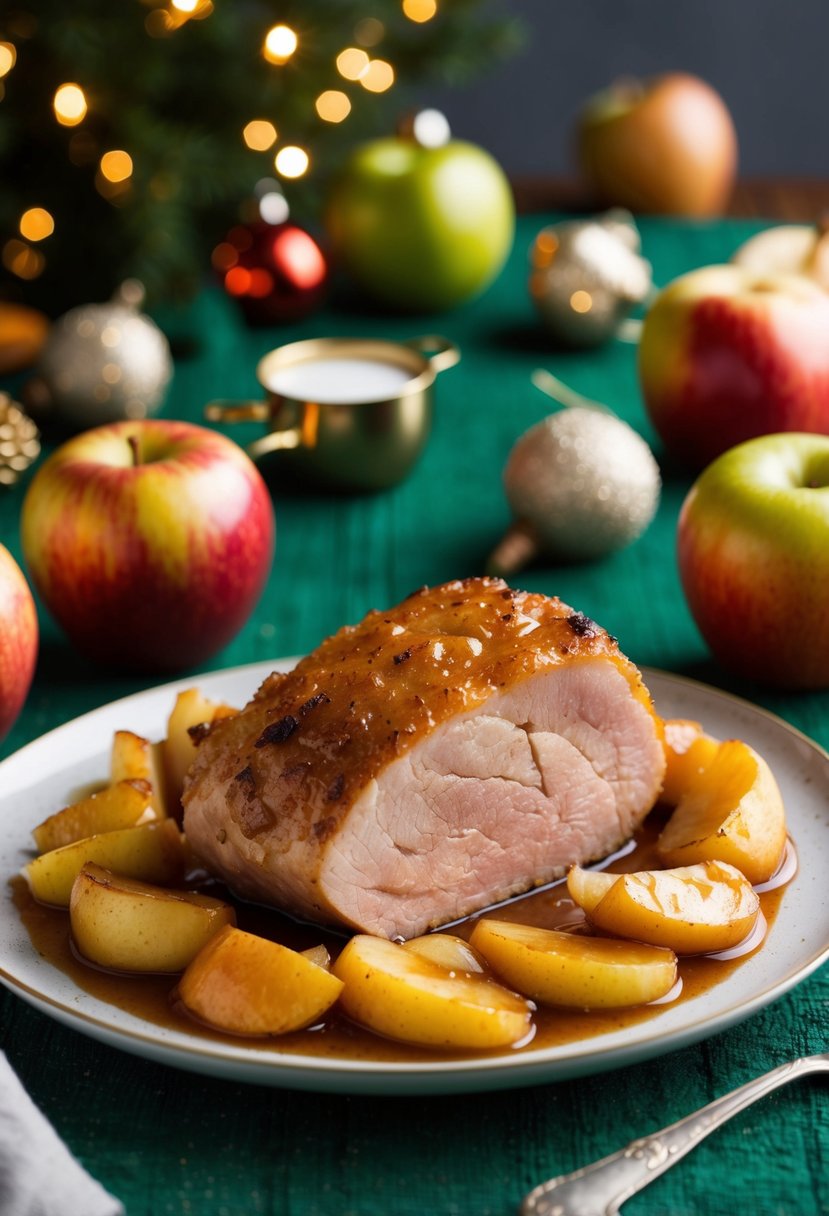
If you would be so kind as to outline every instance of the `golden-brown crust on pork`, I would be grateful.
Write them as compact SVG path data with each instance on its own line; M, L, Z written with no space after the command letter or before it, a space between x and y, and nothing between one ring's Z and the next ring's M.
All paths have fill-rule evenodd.
M417 591L392 610L371 612L360 624L342 628L288 673L270 675L241 714L219 722L200 746L186 786L185 804L204 781L227 782L227 810L250 840L265 832L278 848L283 824L286 850L303 830L324 841L369 780L449 717L475 708L504 687L561 664L592 658L608 657L624 672L637 696L650 703L636 667L620 653L615 640L596 624L557 599L511 589L500 579L478 577Z

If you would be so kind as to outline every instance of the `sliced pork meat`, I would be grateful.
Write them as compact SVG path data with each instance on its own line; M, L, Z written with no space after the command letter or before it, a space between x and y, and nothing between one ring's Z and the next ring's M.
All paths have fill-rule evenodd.
M240 715L219 722L201 744L186 784L184 826L190 842L207 867L243 897L278 907L298 917L385 936L409 938L563 875L570 865L602 858L629 839L658 796L665 767L659 724L639 673L605 631L555 598L511 590L498 579L470 579L419 591L390 611L370 613L358 626L342 628L288 674L271 675Z

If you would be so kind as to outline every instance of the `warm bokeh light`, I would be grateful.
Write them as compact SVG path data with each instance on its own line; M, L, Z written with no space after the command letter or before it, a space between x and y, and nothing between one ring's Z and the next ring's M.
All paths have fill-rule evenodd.
M255 151L267 151L275 142L277 138L277 131L273 123L267 120L257 119L247 123L243 130L243 138L247 147Z
M359 76L359 83L368 91L378 93L386 91L393 85L395 77L392 65L381 59L370 60L366 70Z
M238 251L233 245L228 242L222 242L213 249L211 257L211 262L214 268L221 272L225 272L236 264L238 260Z
M532 260L534 265L540 268L544 268L550 265L559 250L559 237L551 230L542 230L537 237L532 250Z
M225 289L232 295L241 295L246 294L250 281L250 275L249 271L242 267L234 266L226 273L224 281Z
M440 147L448 143L451 137L451 129L445 115L439 110L432 108L428 108L415 113L411 121L411 132L417 143L424 147L433 148Z
M436 0L402 0L402 7L404 15L413 22L422 23L429 21L434 17L437 11L437 5Z
M287 145L278 152L274 161L274 167L281 176L288 178L299 178L305 174L309 165L309 157L306 151L299 146Z
M117 183L125 181L131 176L133 170L133 162L128 153L122 150L112 150L105 153L101 158L99 167L102 175L108 182Z
M224 280L225 289L233 296L245 296L262 299L270 295L274 289L274 278L270 271L262 267L245 268L240 266L235 266L226 272Z
M77 84L67 83L60 86L56 91L54 96L53 105L56 118L61 125L70 126L76 125L83 120L87 112L87 102L83 90Z
M41 274L45 266L45 259L42 253L20 240L11 239L4 245L2 253L2 261L5 268L18 277L25 280L33 280Z
M338 123L344 120L351 111L351 103L346 94L338 90L327 90L320 94L316 100L315 107L320 118L327 122Z
M21 217L19 223L19 229L22 236L31 241L40 241L50 236L54 231L54 220L52 216L46 209L39 207L34 207L26 210Z
M269 62L280 65L285 63L297 49L298 41L296 33L286 25L280 24L271 28L266 36L263 48L263 55Z
M278 190L272 190L261 195L258 201L259 213L262 220L272 225L281 224L287 220L289 213L289 205L284 195Z
M324 280L327 270L325 259L319 248L311 236L300 228L295 228L283 232L279 239L273 241L272 254L274 267L298 287L308 289L316 287Z
M573 292L569 301L570 305L574 312L581 314L589 312L593 306L593 302L591 294L587 290L580 289Z
M355 41L362 47L372 47L377 45L383 38L385 34L385 27L381 21L374 17L367 17L358 22L354 32Z
M12 43L6 42L0 42L0 77L4 76L13 68L16 61L16 48Z
M349 47L340 52L336 59L337 70L346 79L355 81L359 79L369 66L369 57L365 51L359 48Z
M170 0L171 7L181 13L188 14L192 14L199 6L199 0Z

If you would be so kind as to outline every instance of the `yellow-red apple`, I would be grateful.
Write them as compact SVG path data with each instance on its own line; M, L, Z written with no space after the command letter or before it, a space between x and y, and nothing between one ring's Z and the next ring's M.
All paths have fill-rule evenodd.
M697 470L734 445L759 435L787 431L829 432L829 294L802 275L759 276L736 265L714 265L695 270L674 280L659 294L646 314L639 347L639 374L644 401L653 424L669 453Z
M173 672L199 664L224 646L241 629L259 598L271 568L275 529L272 504L266 486L252 461L235 443L215 432L188 423L155 419L121 422L87 431L62 445L37 472L24 499L21 524L24 557L44 602L79 650L95 660L126 669Z
M756 438L727 451L705 469L688 493L679 515L677 545L680 576L690 610L706 642L723 666L759 683L792 689L829 688L829 585L826 575L829 546L829 436L785 432Z
M16 720L29 692L36 662L39 638L36 609L30 589L19 566L7 549L0 543L0 741L4 738Z
M602 204L625 206L632 211L708 217L723 212L733 186L737 164L737 139L731 115L722 97L708 84L695 76L676 72L645 81L624 79L589 99L580 116L577 133L577 150L582 173Z

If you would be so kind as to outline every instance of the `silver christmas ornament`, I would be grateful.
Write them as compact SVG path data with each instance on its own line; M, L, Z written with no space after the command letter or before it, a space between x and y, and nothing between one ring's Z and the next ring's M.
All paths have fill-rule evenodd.
M138 311L144 295L140 284L130 281L124 284L112 301L104 304L91 304L71 309L53 325L32 376L25 388L26 403L39 421L56 424L63 430L77 431L116 420L145 418L160 409L174 368L167 338L150 318Z
M632 217L627 212L615 210L595 219L566 221L543 229L536 238L531 251L530 293L546 329L561 344L573 347L597 346L618 335L632 308L646 300L653 289L651 266L640 254L639 234Z
M553 558L585 560L596 559L629 545L642 534L656 514L662 484L658 466L647 443L628 425L611 413L580 404L544 418L521 436L512 449L504 473L504 487L515 521L490 557L487 572L507 577L541 554Z

